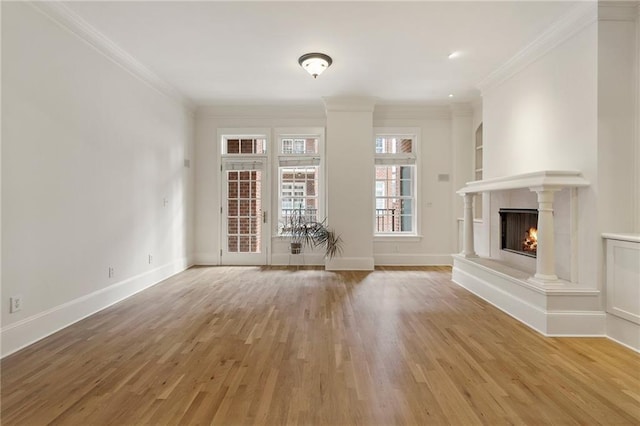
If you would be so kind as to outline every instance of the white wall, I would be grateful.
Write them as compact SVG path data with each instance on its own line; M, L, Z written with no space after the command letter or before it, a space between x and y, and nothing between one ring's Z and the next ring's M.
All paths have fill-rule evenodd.
M635 180L636 184L635 189L636 199L634 209L635 224L634 225L634 232L640 233L640 8L638 8L635 21L636 25L636 46L635 57L636 61L635 66L635 93L636 91L635 118L636 122L635 129L635 152L633 158L635 158Z
M578 239L579 243L578 280L585 287L601 288L602 251L598 223L598 127L598 25L593 22L511 77L501 83L487 89L483 93L484 137L484 178L504 176L541 170L579 170L592 185L578 191ZM556 251L557 263L566 262L566 252ZM555 197L569 197L564 191ZM491 209L495 210L501 206L494 206L492 196ZM566 204L568 200L556 200Z
M636 59L636 23L632 21L609 20L604 16L599 20L598 33L598 190L600 221L601 230L609 232L633 232L638 215L637 201L640 196L635 177L638 160L636 128L636 90L637 82Z
M543 170L578 170L583 172L588 179L595 180L597 163L597 82L598 35L597 27L594 23L500 85L483 93L484 135L484 178L489 178Z
M373 115L374 103L369 99L325 99L327 119L326 169L327 177L327 212L329 224L343 240L343 250L340 256L326 261L326 268L332 270L372 270L375 264L373 254L374 202L374 175Z
M184 167L184 159L193 160L193 116L184 106L153 88L107 58L77 36L26 3L2 3L2 305L7 307L11 296L22 295L23 311L12 314L5 308L2 313L3 355L185 268L192 252L193 168ZM108 278L108 267L114 267L114 277Z
M220 143L217 139L218 129L242 129L253 128L270 129L270 133L276 128L297 127L324 127L326 123L323 105L320 103L316 106L279 107L253 106L201 107L198 111L196 121L196 215L195 260L197 264L215 265L219 263L220 237L220 180L219 163ZM276 237L273 240L276 253L287 253L288 247ZM267 149L273 149L273 135L269 134L272 146Z
M452 174L451 179L452 189L455 191L463 187L468 182L474 180L474 165L475 139L475 131L477 124L474 128L474 109L467 104L453 104L451 114L451 124ZM464 215L463 208L463 196L454 196L452 200L452 221L454 244L452 248L452 252L458 252L462 251L461 240L462 235L458 232L459 222Z
M381 240L373 242L373 256L376 264L448 264L455 245L451 225L453 215L452 200L456 196L451 182L438 182L438 174L452 174L451 123L451 110L447 107L423 107L413 108L377 106L373 113L373 127L416 127L420 129L420 151L422 168L419 200L422 212L420 226L421 238ZM219 166L218 162L219 143L216 139L218 129L225 128L326 127L325 109L319 105L298 107L251 106L219 107L203 107L198 110L196 122L196 248L196 263L216 265L219 261ZM276 236L273 240L273 255L286 254L288 247ZM361 162L363 157L355 155L353 161ZM329 129L327 129L327 144L331 143ZM367 182L362 188L370 188L373 182ZM364 183L358 178L354 182ZM332 226L334 218L329 217ZM371 174L374 169L371 161ZM373 196L372 188L369 196Z
M420 180L418 197L419 213L419 239L379 238L374 241L374 256L377 265L406 265L451 264L450 254L457 251L454 204L456 199L461 197L456 194L456 179L463 179L464 172L453 163L460 160L464 167L465 162L455 153L463 138L469 146L469 134L464 132L469 124L470 115L466 111L452 110L447 107L423 107L377 106L374 113L374 127L403 127L418 128L420 132L419 148L420 162ZM448 175L449 181L438 181L438 175ZM454 124L453 113L458 115ZM454 131L457 137L454 142Z

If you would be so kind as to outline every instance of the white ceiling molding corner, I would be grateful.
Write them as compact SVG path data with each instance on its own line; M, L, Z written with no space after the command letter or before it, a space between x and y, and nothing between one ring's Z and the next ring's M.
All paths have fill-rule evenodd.
M324 97L322 98L324 102L326 111L340 111L363 112L369 112L373 113L376 103L376 99L372 97L343 97L339 96L337 97Z
M451 117L471 117L473 114L473 108L471 103L456 102L451 104L450 107Z
M197 115L203 117L211 117L221 119L321 119L325 119L325 111L322 105L316 105L225 105L217 105L199 106L197 109Z
M47 1L28 1L29 5L62 27L71 32L91 46L104 56L123 68L130 73L158 91L182 104L191 114L195 113L195 103L185 96L164 80L116 44L77 14L71 10L59 0L51 0Z
M639 12L639 2L633 1L634 2L626 1L607 1L607 2L598 2L598 21L635 21Z
M383 120L405 119L410 120L439 119L448 119L452 116L448 106L410 105L376 105L373 114L374 121Z
M477 84L476 87L480 90L482 95L505 82L532 63L582 30L589 25L597 21L598 17L598 4L594 2L585 2L579 4L527 46Z

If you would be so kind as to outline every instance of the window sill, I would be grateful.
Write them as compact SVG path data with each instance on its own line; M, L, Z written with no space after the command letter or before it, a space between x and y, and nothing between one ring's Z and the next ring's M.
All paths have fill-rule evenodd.
M402 242L406 242L421 241L423 237L420 235L415 234L397 235L390 234L388 235L374 235L374 241L387 242L395 242L393 241Z

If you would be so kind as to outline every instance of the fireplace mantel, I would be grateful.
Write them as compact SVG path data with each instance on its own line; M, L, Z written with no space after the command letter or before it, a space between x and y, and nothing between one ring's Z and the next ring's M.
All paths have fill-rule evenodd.
M604 313L601 308L600 290L580 285L578 278L578 190L590 185L579 171L544 170L540 171L469 182L457 192L464 200L463 249L461 253L453 255L452 280L529 325L545 334L558 335L600 335L604 333ZM535 274L517 270L499 259L478 257L474 245L473 205L475 197L481 194L510 190L527 190L536 193L538 214L537 221L537 252ZM556 276L554 206L554 196L564 189L569 189L569 222L570 257L571 276L569 282ZM488 220L490 228L494 221Z
M536 272L533 279L542 285L546 283L556 283L558 278L555 272L555 252L553 206L554 193L564 188L570 188L574 191L579 187L589 186L589 182L577 171L554 171L548 170L470 182L456 193L464 197L465 214L464 219L464 232L463 236L464 246L461 255L468 258L477 257L474 246L473 235L473 199L478 193L496 191L518 189L527 189L537 193L538 203L538 224L537 228L538 246L536 261Z
M482 180L469 182L464 187L457 191L459 195L496 191L528 188L535 191L534 188L557 189L589 186L589 182L577 171L546 171L541 171Z

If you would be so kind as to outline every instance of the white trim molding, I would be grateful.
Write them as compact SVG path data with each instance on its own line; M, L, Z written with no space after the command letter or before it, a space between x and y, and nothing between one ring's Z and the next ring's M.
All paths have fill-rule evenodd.
M528 188L532 190L537 188L554 189L589 186L589 182L583 178L581 173L577 171L550 171L547 170L534 172L469 182L461 189L456 192L461 195L472 193L518 189Z
M0 338L2 342L1 357L5 357L83 319L150 287L190 267L189 259L183 258L138 275L129 278L102 289L3 327L0 331Z
M550 27L532 42L478 83L476 85L482 94L500 85L555 48L565 42L591 24L596 22L598 14L598 2L580 2L563 17Z
M374 270L375 265L373 257L337 257L332 259L327 259L325 263L325 270L331 271L346 270L364 270L369 271Z
M221 119L254 119L258 120L263 119L308 119L325 120L325 110L322 104L318 103L317 105L206 105L198 107L196 114L197 117L209 117Z
M346 111L351 112L368 112L373 113L375 107L376 101L374 98L368 97L324 97L323 99L326 111L335 111L342 112Z
M411 254L389 253L379 253L374 255L375 265L378 266L451 266L452 262L452 258L451 254Z
M640 234L603 233L602 237L605 243L606 257L606 287L607 336L614 340L640 353Z
M600 291L566 282L553 288L543 288L528 280L528 274L487 259L477 258L466 258L461 255L453 255L454 265L452 272L452 281L544 335L551 336L605 336L606 324L606 314L601 310Z
M56 23L74 34L109 59L151 87L180 103L192 113L195 113L195 103L185 96L174 87L160 77L120 47L59 0L50 0L48 1L29 1L28 3L35 9L49 18Z
M598 1L598 21L623 21L632 22L636 20L639 5L637 1Z
M374 123L386 120L414 120L437 119L450 119L452 112L450 106L429 105L391 105L383 104L381 105L375 105L373 116Z

